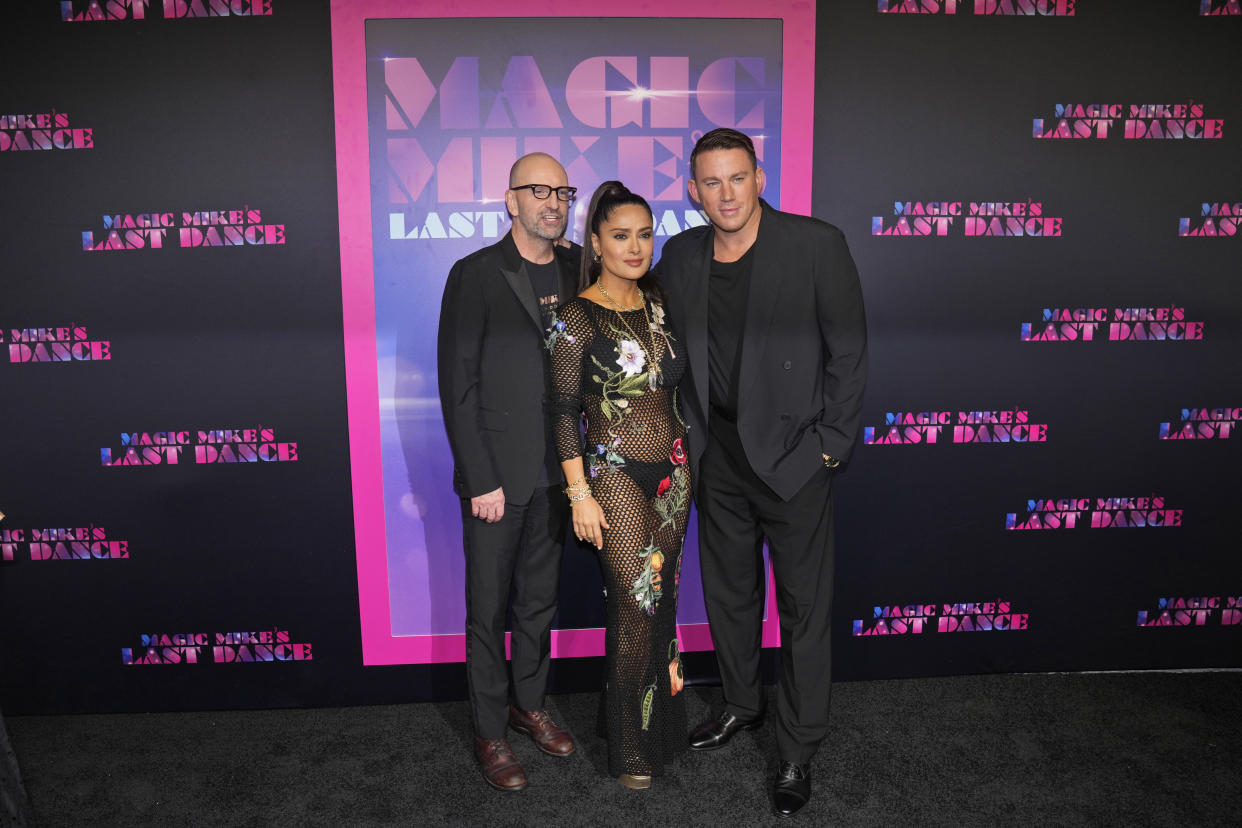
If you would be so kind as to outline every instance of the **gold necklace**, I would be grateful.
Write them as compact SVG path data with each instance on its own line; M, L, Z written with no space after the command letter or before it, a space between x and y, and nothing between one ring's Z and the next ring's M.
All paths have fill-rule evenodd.
M641 288L636 288L638 295L638 299L637 303L629 307L622 307L610 294L602 285L598 280L595 284L601 295L609 301L617 309L623 311L633 311L637 310L641 307L645 307L645 296Z
M658 361L652 358L653 353L659 356L656 352L657 342L646 304L645 295L641 288L637 288L639 295L637 305L623 309L597 280L596 286L601 294L613 305L619 319L644 354L645 362L648 367L648 388L653 391L656 389L658 377L662 374ZM643 310L651 346L650 353L641 338L637 336L622 314L622 310L631 311L637 310L640 306Z

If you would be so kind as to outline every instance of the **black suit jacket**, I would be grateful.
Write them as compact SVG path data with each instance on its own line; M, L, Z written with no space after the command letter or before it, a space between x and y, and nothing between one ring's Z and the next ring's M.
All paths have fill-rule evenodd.
M823 453L847 462L856 439L866 375L866 328L864 308L857 271L840 229L817 219L780 212L763 201L741 349L738 395L738 432L749 463L757 475L784 500L791 499L823 464ZM668 311L687 348L691 368L681 387L691 429L689 439L694 471L706 446L708 427L708 281L713 252L713 233L711 225L688 229L666 242L657 271L669 296Z
M507 501L524 504L530 499L539 470L544 462L549 430L543 404L549 369L542 318L524 263L510 233L498 242L458 261L451 270L443 294L438 336L438 382L444 421L455 464L454 487L463 498L479 496L503 486ZM575 295L581 247L554 247L559 270L559 299L563 302Z

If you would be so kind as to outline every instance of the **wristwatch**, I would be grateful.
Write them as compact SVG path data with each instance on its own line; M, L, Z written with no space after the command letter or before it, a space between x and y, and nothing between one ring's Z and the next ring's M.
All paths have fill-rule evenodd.
M834 469L840 466L840 460L837 459L828 454L824 453L822 457L826 467L830 469Z

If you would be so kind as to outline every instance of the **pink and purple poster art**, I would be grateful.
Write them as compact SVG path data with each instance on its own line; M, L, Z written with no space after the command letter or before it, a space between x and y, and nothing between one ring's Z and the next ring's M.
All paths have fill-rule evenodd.
M688 155L700 134L721 125L741 129L754 137L767 178L766 200L786 210L807 213L810 206L814 6L803 3L750 4L730 0L633 4L623 17L583 17L580 4L548 0L523 5L527 17L513 18L499 2L340 2L331 4L347 390L363 656L367 665L464 661L464 570L459 499L451 488L452 464L438 402L435 347L440 297L453 262L500 239L510 227L503 200L510 165L523 154L540 150L560 159L578 193L568 236L580 242L588 196L601 181L617 178L649 200L656 216L657 252L668 237L706 220L687 195ZM597 586L573 567L596 567L584 551L562 573L562 601L552 645L555 657L603 655L603 603ZM692 522L682 583L679 623L684 650L710 649ZM778 643L775 613L767 613L763 644Z

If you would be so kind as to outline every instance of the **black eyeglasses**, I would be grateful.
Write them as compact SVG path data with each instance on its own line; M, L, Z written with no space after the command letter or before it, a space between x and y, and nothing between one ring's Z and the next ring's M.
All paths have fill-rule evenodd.
M515 191L529 188L536 199L544 200L548 198L552 192L556 193L558 200L565 202L573 201L576 195L577 188L573 187L552 187L548 185L536 184L529 184L512 187L510 189Z

